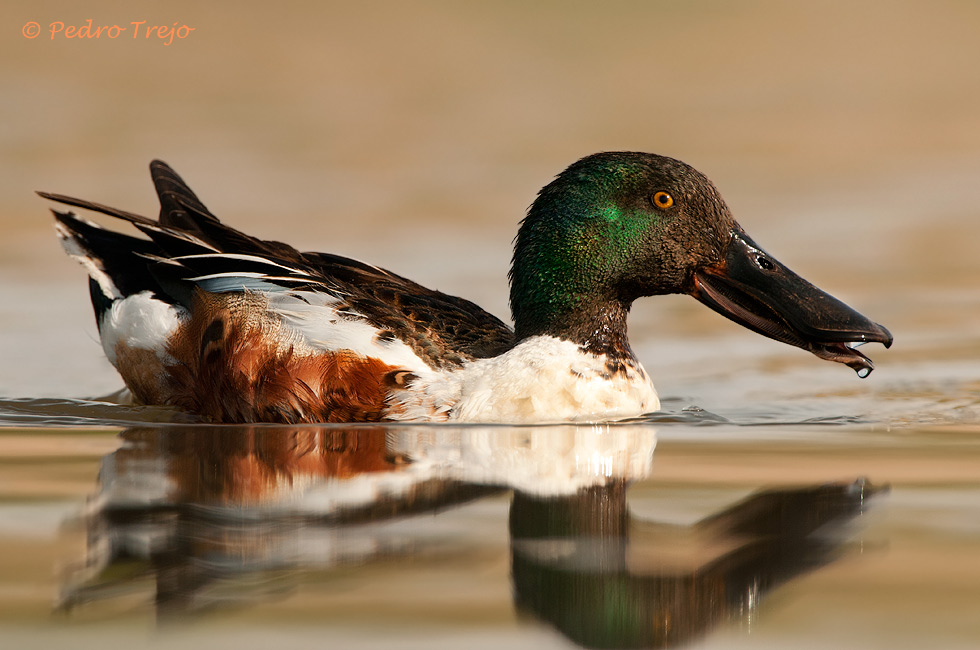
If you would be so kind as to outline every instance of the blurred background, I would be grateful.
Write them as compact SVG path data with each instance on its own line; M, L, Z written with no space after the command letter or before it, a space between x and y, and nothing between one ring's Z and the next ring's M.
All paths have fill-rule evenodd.
M0 130L4 169L0 177L0 394L10 396L93 396L121 386L97 343L83 270L65 256L54 237L48 207L34 189L70 194L154 216L158 208L146 167L155 156L172 164L217 216L252 234L364 259L444 291L470 298L508 321L506 274L516 226L539 188L570 163L594 151L623 149L655 152L683 159L713 178L747 232L792 269L890 328L897 338L892 351L868 350L880 369L864 383L846 369L742 330L682 295L639 301L630 322L634 345L663 393L715 404L751 398L747 387L768 394L785 385L788 371L801 395L836 386L870 397L924 398L949 390L970 406L978 370L980 191L980 4L969 2L679 2L302 2L212 4L178 1L9 2L2 12ZM127 26L120 38L79 39L49 34L49 23L82 24ZM183 39L144 38L149 26L190 27ZM36 39L21 33L31 20L42 27Z
M340 567L335 573L293 572L305 586L299 593L154 634L149 595L88 617L51 615L66 571L98 543L77 523L121 443L115 423L97 417L134 417L135 411L62 400L3 399L102 396L122 386L99 346L83 269L64 254L54 235L49 207L35 189L73 195L152 216L159 210L146 165L155 157L172 164L217 216L247 233L366 260L448 293L465 296L509 321L506 275L517 225L538 189L574 160L601 150L642 150L680 158L712 177L746 231L781 262L893 331L893 349L866 348L878 367L870 378L747 331L682 295L637 301L630 320L632 345L663 395L666 413L612 430L619 435L658 432L653 473L630 488L630 508L636 518L691 523L762 487L868 478L893 489L865 518L843 561L784 588L759 615L725 628L697 647L977 648L980 436L980 3L963 0L826 1L727 0L412 2L13 0L0 9L0 411L0 637L19 647L105 647L109 638L139 646L194 648L208 631L212 647L305 647L330 641L353 647L567 647L566 641L515 612L507 534L509 496L405 523L398 539L438 540L437 552ZM49 24L82 25L127 27L117 39L51 37ZM185 38L144 37L156 25L184 29ZM132 469L144 480L160 470L156 464ZM71 430L47 427L82 417Z

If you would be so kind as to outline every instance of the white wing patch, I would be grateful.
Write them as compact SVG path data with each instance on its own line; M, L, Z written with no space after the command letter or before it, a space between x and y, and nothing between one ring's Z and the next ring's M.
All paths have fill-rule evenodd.
M206 253L180 256L171 258L176 261L214 259L226 259L258 263L269 267L287 270L289 275L311 277L307 272L275 262L263 257L245 254L225 253Z
M284 325L297 332L312 351L349 350L359 355L378 359L389 365L403 368L419 374L431 374L431 369L407 344L397 338L381 340L377 337L378 329L365 320L338 313L337 308L340 302L337 298L323 293L302 291L291 291L284 293L267 294L270 312L280 317Z

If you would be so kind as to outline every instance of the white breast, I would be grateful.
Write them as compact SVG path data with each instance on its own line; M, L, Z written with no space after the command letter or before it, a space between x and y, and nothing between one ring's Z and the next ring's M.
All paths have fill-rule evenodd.
M506 353L494 358L477 360L452 373L430 382L424 389L435 403L448 407L450 420L470 422L536 423L570 421L599 421L636 416L657 410L660 404L655 390L645 371L637 364L613 373L607 367L607 357L582 351L577 344L548 336L535 336L524 341Z

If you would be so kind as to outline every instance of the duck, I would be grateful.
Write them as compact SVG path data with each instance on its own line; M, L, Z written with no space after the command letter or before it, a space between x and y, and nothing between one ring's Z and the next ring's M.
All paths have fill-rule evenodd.
M605 422L643 416L660 409L658 393L627 340L627 317L633 302L641 297L685 293L752 331L854 369L864 378L874 365L857 347L867 342L893 343L889 331L795 274L755 243L739 225L713 183L690 165L667 156L638 152L602 152L575 161L540 190L519 226L509 275L513 327L469 301L428 288L380 267L331 253L303 252L286 243L255 238L221 222L166 163L154 159L149 169L161 207L157 220L62 194L38 192L46 200L129 222L142 236L121 233L68 210L53 208L56 231L66 252L85 267L102 348L137 404L171 406L211 423L450 422L512 423Z

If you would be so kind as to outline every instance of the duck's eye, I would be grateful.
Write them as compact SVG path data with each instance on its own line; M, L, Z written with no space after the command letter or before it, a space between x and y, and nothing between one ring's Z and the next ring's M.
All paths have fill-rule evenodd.
M652 197L652 201L655 206L662 209L670 208L675 202L669 193L662 191L657 191Z

